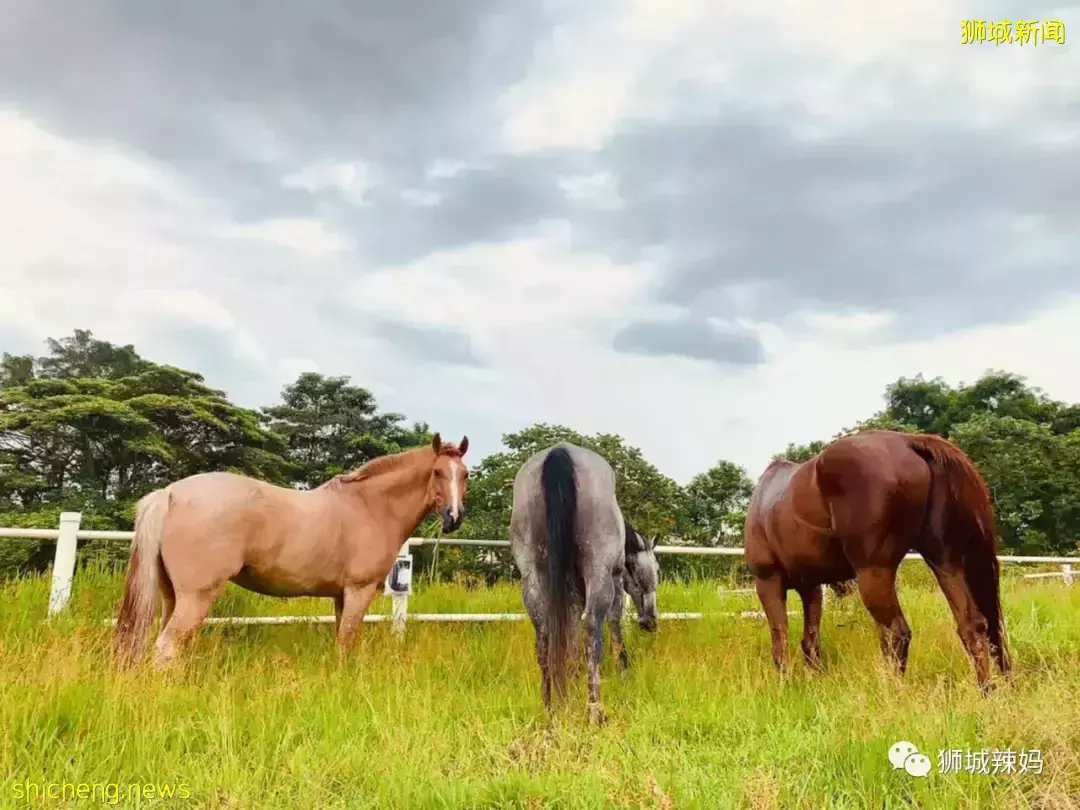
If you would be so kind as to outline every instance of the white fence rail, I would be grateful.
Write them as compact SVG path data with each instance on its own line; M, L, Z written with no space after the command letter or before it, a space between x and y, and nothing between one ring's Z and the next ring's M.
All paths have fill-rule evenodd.
M509 547L509 541L449 538L434 539L413 537L400 550L394 569L387 579L386 590L392 597L391 614L368 614L364 622L390 621L395 634L402 635L407 621L438 622L485 622L518 621L526 618L526 614L408 614L408 598L411 593L411 556L408 548L426 545L441 545L467 547ZM0 538L21 538L47 540L57 540L49 599L48 615L52 616L63 610L70 598L74 578L77 540L132 540L133 531L80 530L81 512L63 512L60 517L58 529L0 528ZM1080 557L998 555L999 562L1029 564L1039 563L1061 565L1061 571L1030 574L1024 578L1061 577L1066 585L1072 585L1075 576L1073 564L1080 563ZM205 621L212 624L245 624L333 623L335 616L265 616L261 617L212 617ZM721 547L674 546L667 545L654 548L657 554L716 556L743 556L743 548ZM660 619L701 619L702 613L660 613ZM761 611L740 611L737 615L747 618L761 616ZM738 589L727 593L752 593L754 589ZM922 559L920 554L908 554L904 559Z

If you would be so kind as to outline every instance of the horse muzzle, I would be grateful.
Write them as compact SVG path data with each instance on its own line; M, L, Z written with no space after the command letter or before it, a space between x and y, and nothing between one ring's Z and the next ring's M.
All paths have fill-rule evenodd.
M658 622L656 617L639 618L638 624L640 628L648 632L656 632L658 629Z
M450 508L446 507L441 511L442 521L442 531L445 533L451 533L457 530L461 525L464 520L465 514L464 508L460 510L456 518L452 514Z

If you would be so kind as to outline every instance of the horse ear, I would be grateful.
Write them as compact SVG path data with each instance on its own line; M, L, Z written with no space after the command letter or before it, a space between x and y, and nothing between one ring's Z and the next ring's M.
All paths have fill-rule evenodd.
M469 441L467 436L468 435L464 436L459 445L459 451L462 456L466 453L469 445Z
M435 433L433 437L431 446L437 455L439 453L442 445L441 441L441 437L439 433Z

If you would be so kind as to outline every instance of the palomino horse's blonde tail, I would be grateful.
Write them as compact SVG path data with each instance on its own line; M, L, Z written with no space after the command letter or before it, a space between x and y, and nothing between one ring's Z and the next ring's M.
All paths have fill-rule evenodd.
M121 666L129 666L137 660L141 653L156 612L160 571L161 542L164 519L168 510L170 495L167 489L160 489L145 496L137 503L134 535L121 604L114 637L117 660Z

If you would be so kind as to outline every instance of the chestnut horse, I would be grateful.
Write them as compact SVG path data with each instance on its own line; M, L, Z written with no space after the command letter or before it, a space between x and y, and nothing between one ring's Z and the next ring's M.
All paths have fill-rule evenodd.
M914 550L921 555L933 571L951 607L961 639L972 660L979 686L988 692L991 654L1003 674L1010 668L999 596L999 567L995 551L996 527L987 486L971 460L956 446L940 436L873 430L837 439L804 464L775 459L759 479L747 511L744 539L745 556L771 631L773 661L783 671L787 665L787 590L794 589L801 597L804 618L803 653L811 668L820 668L821 586L855 578L862 601L880 628L882 651L904 673L912 634L896 595L896 570L906 554Z
M374 459L351 473L336 476L310 492L289 489L231 473L217 472L194 475L148 494L137 503L134 539L114 638L119 664L130 665L140 654L155 614L158 591L163 604L161 630L156 643L155 663L160 667L173 659L179 645L193 634L228 581L260 594L286 597L309 596L331 597L335 602L337 644L342 658L353 649L362 620L402 545L429 512L440 508L445 532L455 531L463 521L468 472L462 459L469 446L467 436L457 445L442 442L438 433L428 446Z

